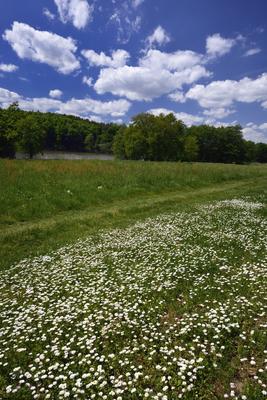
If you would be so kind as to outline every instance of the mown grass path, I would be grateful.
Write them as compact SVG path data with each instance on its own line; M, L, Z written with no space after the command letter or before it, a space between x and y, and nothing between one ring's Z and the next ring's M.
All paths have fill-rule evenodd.
M76 211L72 210L59 212L52 217L43 218L37 221L17 222L11 225L5 224L1 226L0 233L0 267L5 268L22 258L32 255L42 254L79 238L84 237L89 234L97 234L99 230L111 228L119 226L125 226L138 218L140 219L170 210L184 209L184 208L204 201L216 199L222 199L241 194L246 194L262 191L267 187L267 177L262 176L238 181L225 182L218 184L214 184L192 190L188 188L181 190L173 191L167 190L156 193L152 191L138 195L134 194L126 200L114 200L111 205L107 205L91 206L90 208Z
M193 190L188 190L175 192L171 191L158 194L152 192L125 200L116 201L112 206L104 206L92 207L88 209L76 211L71 210L71 211L62 212L53 217L42 219L36 222L27 222L17 223L0 231L0 235L3 237L37 228L44 229L63 222L70 223L80 222L80 220L96 218L105 218L106 214L114 214L126 212L133 209L137 211L139 209L143 209L175 202L185 202L189 200L195 199L204 195L206 199L210 196L223 193L229 191L246 187L254 187L258 184L267 183L267 178L256 178L243 181L218 184Z

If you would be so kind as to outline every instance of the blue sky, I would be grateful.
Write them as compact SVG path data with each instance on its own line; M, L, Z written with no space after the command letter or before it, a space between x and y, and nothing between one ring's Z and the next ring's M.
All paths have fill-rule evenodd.
M22 109L59 112L76 115L98 121L128 122L132 116L139 112L148 111L155 114L173 112L188 125L205 123L218 125L241 123L246 138L267 143L267 2L263 0L134 0L23 0L0 1L0 107L6 107L17 99Z

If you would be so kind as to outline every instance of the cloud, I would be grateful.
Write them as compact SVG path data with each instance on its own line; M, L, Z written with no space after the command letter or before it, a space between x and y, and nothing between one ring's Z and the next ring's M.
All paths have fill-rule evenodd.
M93 114L104 116L110 116L116 118L124 116L129 110L131 106L130 102L124 99L109 101L102 101L89 98L77 99L73 98L65 102L58 99L48 98L29 98L21 96L16 93L0 87L0 107L7 108L12 102L19 101L20 108L30 111L52 112L76 115L84 118L88 118Z
M49 9L45 8L43 10L43 15L44 15L50 20L54 20L55 18L55 16Z
M215 34L207 37L206 44L206 49L208 56L215 57L224 55L230 52L233 46L237 43L237 39L224 38L218 33Z
M87 0L54 0L59 12L60 20L64 23L70 22L78 29L85 28L92 18L93 6L88 4Z
M197 125L198 124L202 124L204 120L205 119L201 116L193 115L188 113L182 112L177 112L164 108L154 108L156 109L151 109L147 112L157 116L161 114L167 115L171 113L176 117L176 119L183 121L187 126Z
M173 110L164 108L153 108L147 111L147 112L157 116L161 114L168 115L166 114L172 113L178 120L182 120L187 126L198 125L211 125L216 127L227 126L233 126L238 124L238 121L234 121L228 122L222 121L218 119L220 116L218 113L217 117L212 115L210 118L208 115L202 114L193 114L185 112L177 112Z
M252 56L257 54L261 52L262 50L259 48L253 48L248 50L247 50L244 55L246 57Z
M203 124L208 124L216 126L223 126L234 125L238 123L235 121L231 123L225 122L221 122L220 119L230 115L234 113L235 111L231 109L220 108L209 110L205 110L202 115L191 114L184 112L176 112L172 110L164 108L156 108L148 110L148 112L154 115L158 115L162 113L162 114L166 115L172 112L178 120L181 120L188 126Z
M119 118L117 119L115 119L110 122L120 125L123 125L124 123L123 119Z
M0 107L5 108L7 107L12 103L19 100L20 99L20 95L15 92L13 92L3 88L0 88Z
M170 99L175 102L182 103L186 102L186 98L183 92L178 90L172 93L168 96L169 98Z
M13 64L6 64L0 63L0 71L3 72L9 72L7 73L16 72L14 71L18 70L18 66L17 66Z
M20 80L25 82L29 82L29 79L24 77L19 77Z
M62 103L60 102L62 101L54 99L48 98L21 98L19 101L19 107L24 110L27 111L31 111L50 112L58 112Z
M6 30L3 36L3 39L9 42L9 43L20 58L39 62L47 64L54 68L59 72L64 74L68 74L78 69L80 65L74 54L76 52L77 48L73 39L69 38L65 38L56 34L45 31L39 31L24 23L14 22L11 30Z
M213 119L214 120L226 118L228 116L236 112L234 111L236 110L220 107L218 108L214 108L205 110L203 113L206 116Z
M99 123L103 123L104 121L102 117L94 115L90 115L87 117L85 118L91 121L93 121Z
M104 102L96 100L89 98L83 99L72 99L65 103L62 103L60 107L60 112L67 114L71 114L75 113L75 114L84 116L90 113L98 114L103 115L109 115L113 117L120 117L126 114L130 108L131 103L126 100L122 99L111 101Z
M232 80L218 81L214 81L207 85L197 85L189 90L186 95L187 98L195 100L199 103L201 107L213 109L218 108L224 108L232 106L235 101L247 103L260 102L264 108L267 108L267 72L254 79L246 77L238 81Z
M267 123L262 123L264 124L259 125L252 123L248 123L243 129L243 134L246 140L249 140L253 141L257 143L261 142L263 143L267 143Z
M152 71L148 68L140 67L125 66L117 69L110 68L101 70L99 77L94 86L95 89L98 94L102 94L109 92L118 96L124 96L131 100L150 100L154 98L170 92L175 88L176 84L175 78L169 71L163 70L156 70L156 75L151 74Z
M93 85L93 78L91 77L84 76L82 80L83 83L88 85L90 87L94 86Z
M118 0L120 1L113 0L112 3L115 4L114 10L109 20L109 23L115 26L117 30L117 42L124 44L128 43L134 33L139 32L141 27L142 19L140 15L136 15L136 8L140 5L142 1L138 0Z
M112 52L111 56L107 56L104 52L98 53L100 54L97 53L93 50L84 50L80 53L86 58L90 65L97 66L112 67L114 68L123 67L127 62L130 57L129 53L127 51L120 49L117 50Z
M167 94L181 88L185 84L191 84L201 78L210 76L210 74L202 64L203 56L193 52L187 51L180 51L173 53L164 53L158 50L154 50L150 49L146 55L139 61L139 66L125 66L117 68L106 68L101 70L98 78L94 86L95 90L100 94L109 92L115 95L126 97L131 100L143 100L148 101L165 94Z
M55 90L50 90L49 95L51 97L57 99L62 97L63 93L62 91L58 89L53 89Z
M15 101L19 101L19 107L24 110L31 111L51 112L75 115L85 118L93 118L92 115L95 114L101 116L109 116L115 118L123 117L129 110L131 106L130 102L124 99L108 101L102 101L89 98L77 99L73 98L65 102L58 99L42 97L40 98L30 98L24 97L16 93L0 87L0 107L5 108ZM58 90L51 90L50 92L61 92Z
M165 69L171 71L182 71L188 68L191 68L204 62L204 59L202 55L189 50L181 51L179 50L175 52L171 53L162 52L162 51L154 49L150 49L143 58L139 59L139 66L146 67L152 69Z
M164 29L160 26L158 26L150 36L148 36L146 40L148 47L152 47L153 45L157 45L161 46L168 43L171 40L170 37Z
M134 8L136 8L140 6L144 1L145 0L132 0L132 4Z

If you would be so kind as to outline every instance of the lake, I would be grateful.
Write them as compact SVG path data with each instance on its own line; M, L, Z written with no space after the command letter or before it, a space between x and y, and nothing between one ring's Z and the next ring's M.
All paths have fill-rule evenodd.
M92 160L96 159L97 160L114 160L114 156L109 154L86 153L80 152L75 152L53 151L45 151L34 156L33 159L44 160L81 160L85 159ZM16 159L25 159L29 158L27 154L23 153L16 153Z

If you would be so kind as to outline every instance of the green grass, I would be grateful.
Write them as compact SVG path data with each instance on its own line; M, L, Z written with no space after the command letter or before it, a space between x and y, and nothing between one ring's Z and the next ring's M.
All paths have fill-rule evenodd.
M205 191L197 190L188 194L175 206L179 196L174 197L172 202L160 201L161 215L158 208L149 219L141 212L139 219L135 208L135 224L131 213L132 223L121 229L109 229L38 258L24 260L18 265L0 274L0 314L2 321L0 332L0 398L7 400L53 399L109 399L134 400L147 398L153 400L223 400L225 395L235 399L264 400L267 377L265 366L267 362L266 307L267 289L266 258L267 230L266 217L267 193L258 180L248 198L244 185L232 185L224 185L228 198L238 194L238 200L214 201L213 196L223 196L218 187L209 190L205 198L200 198ZM191 198L199 193L198 202Z
M0 192L0 222L3 227L21 222L36 221L64 212L75 211L94 208L102 205L109 206L119 200L125 200L142 195L149 195L153 193L170 192L179 192L206 187L215 184L256 178L267 174L267 166L259 165L246 166L213 164L165 163L83 161L12 161L0 160L0 179L1 183Z
M213 164L167 163L89 161L18 161L0 160L0 268L6 268L20 259L31 255L44 254L49 251L86 235L95 233L102 229L107 229L118 226L124 226L136 220L168 210L184 208L193 203L214 199L218 199L259 190L266 186L267 165L254 165L248 166Z
M239 166L231 165L127 162L69 161L0 161L1 186L0 217L0 381L0 398L7 400L115 399L128 400L147 399L156 400L223 400L226 393L232 399L265 400L267 353L266 316L267 302L266 248L267 228L267 165Z

